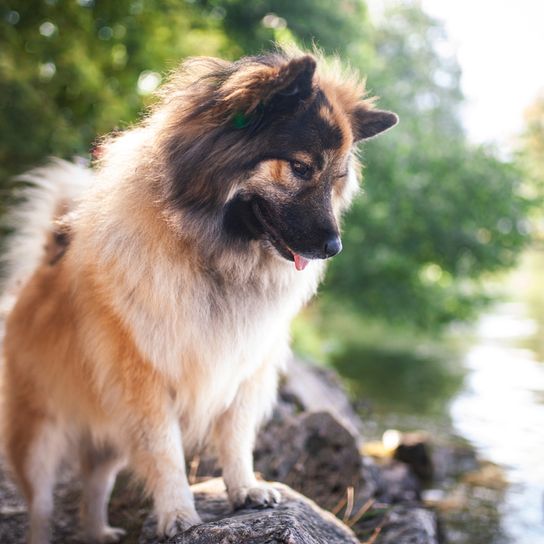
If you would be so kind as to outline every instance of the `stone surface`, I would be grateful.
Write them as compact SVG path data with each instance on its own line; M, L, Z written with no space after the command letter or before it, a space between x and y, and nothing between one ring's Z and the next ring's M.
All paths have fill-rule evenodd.
M282 494L283 502L274 509L244 509L233 512L227 499L222 479L213 479L193 486L197 508L205 523L167 542L179 544L265 544L354 544L359 542L353 533L334 516L318 507L315 503L281 484L275 484ZM141 523L150 512L150 505L141 499L139 492L127 485L127 479L122 477L110 505L110 520L128 530L128 534L123 543L154 544L160 542L156 537L152 518L148 518L141 532ZM56 491L56 502L52 544L84 544L79 536L77 517L79 501L79 487L73 479L69 470L65 469ZM0 460L0 544L24 544L28 521L25 505L11 479L7 477Z
M274 485L282 493L282 502L274 508L262 509L243 509L233 512L228 502L222 481L218 478L193 486L197 509L204 522L202 525L194 527L171 539L160 540L155 537L155 522L151 517L145 524L139 544L157 544L162 541L171 544L359 544L358 540L352 532L331 514L319 508L316 504L285 486L280 484Z
M464 474L478 470L479 464L474 448L468 445L463 440L458 443L433 443L432 452L432 461L434 469L433 474L435 484L443 485L446 483L459 478Z
M429 437L424 433L403 433L399 444L394 452L394 458L408 465L421 482L428 483L432 481L434 473L434 469L430 450Z
M378 544L430 544L438 542L438 532L437 528L436 517L434 513L422 507L396 506L387 515L386 522L381 530L380 537L377 541Z
M375 495L380 502L392 504L403 502L408 502L419 501L421 498L421 486L420 482L409 466L401 462L395 461L391 461L380 467L378 476L379 486L375 493Z
M290 358L281 388L281 395L285 398L292 397L305 412L327 412L334 416L356 439L359 444L363 429L361 420L355 411L344 388L337 375L333 370L320 367L314 364L307 363L300 359Z
M357 493L363 485L362 476L362 462L355 438L334 416L327 412L303 413L297 415L280 418L269 423L264 432L260 434L255 454L255 468L268 480L276 480L285 483L315 501L323 508L332 509L346 496L347 489L351 487Z

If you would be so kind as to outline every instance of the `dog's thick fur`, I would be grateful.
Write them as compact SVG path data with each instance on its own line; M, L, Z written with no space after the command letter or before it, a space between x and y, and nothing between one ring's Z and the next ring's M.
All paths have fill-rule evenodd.
M58 195L40 209L28 203L24 221L59 220L36 236L17 238L18 258L29 259L33 267L14 268L9 290L17 298L6 324L4 377L4 427L8 455L30 507L32 544L48 543L53 488L58 460L70 447L79 451L83 482L82 527L89 542L114 542L122 533L107 524L107 502L117 471L127 462L153 497L160 532L168 534L199 522L185 474L184 457L209 443L217 449L228 494L234 506L249 502L264 506L278 501L277 492L253 477L252 450L257 427L274 403L278 371L287 356L289 321L315 291L323 271L323 259L339 252L338 221L357 188L353 144L395 125L395 115L375 109L354 78L326 68L311 55L278 53L231 62L208 58L187 60L161 91L158 104L140 125L102 143L103 155L93 172L60 161L30 174L36 199L54 187Z

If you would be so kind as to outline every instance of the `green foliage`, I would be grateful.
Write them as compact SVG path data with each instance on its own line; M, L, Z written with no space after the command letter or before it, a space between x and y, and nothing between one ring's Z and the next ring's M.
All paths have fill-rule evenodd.
M117 127L123 127L137 118L145 103L145 93L138 89L138 80L147 73L152 77L173 68L181 58L194 53L224 55L231 53L231 48L219 22L187 3L174 0L117 0L113 2L34 0L1 0L0 12L0 187L4 195L9 194L11 176L53 154L64 157L87 153L93 140Z
M345 54L352 43L364 40L369 28L366 19L366 6L361 0L343 0L337 3L327 0L197 0L197 4L223 16L223 26L228 36L241 47L244 52L254 54L273 47L278 31L288 26L291 33L296 37L298 42L309 49L315 40L321 48L330 53L335 52Z
M520 143L519 155L520 161L527 173L527 180L528 190L532 193L541 196L544 190L544 89L535 100L525 113L525 126ZM542 232L539 232L539 238L542 239Z
M462 99L459 84L460 70L453 55L448 54L443 28L424 14L417 3L407 2L390 9L374 24L369 20L363 0L331 2L324 0L117 0L113 2L86 0L0 0L0 206L7 206L12 187L9 177L53 154L65 157L86 153L95 137L132 123L148 102L150 88L185 56L206 54L232 58L269 48L273 41L295 40L309 47L314 42L328 53L337 52L369 78L370 91L381 95L380 106L399 112L402 120L398 128L364 146L365 177L364 190L346 221L344 252L333 261L325 289L315 310L326 318L335 308L426 329L470 316L485 300L477 282L486 275L511 266L527 240L524 224L531 201L522 195L520 177L515 167L498 159L492 150L468 145L458 117Z
M344 253L332 263L323 302L328 305L341 298L349 305L369 315L428 328L469 317L487 300L478 281L486 275L512 266L527 240L525 218L533 202L523 195L521 174L514 165L501 161L490 149L472 146L467 142L458 118L462 97L459 85L460 70L454 57L448 55L442 27L413 5L403 3L384 13L383 23L374 33L375 62L368 69L371 87L381 95L380 106L399 112L401 122L393 131L367 144L364 149L365 175L364 194L356 203L346 222Z
M368 176L366 180L364 197L358 200L346 223L345 250L342 263L333 263L329 278L330 292L367 309L369 313L383 314L390 319L409 319L424 327L469 316L474 303L481 299L477 281L483 274L512 266L525 238L522 224L517 225L527 211L527 201L519 195L519 176L513 167L502 163L483 149L468 149L458 141L449 141L447 146L435 149L428 138L421 137L422 146L409 148L394 145L404 136L391 136L391 142L376 142L368 152ZM404 124L398 131L411 130Z

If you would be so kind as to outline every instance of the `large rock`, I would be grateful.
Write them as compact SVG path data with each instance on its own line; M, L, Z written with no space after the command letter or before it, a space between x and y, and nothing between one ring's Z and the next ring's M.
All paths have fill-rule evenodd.
M357 496L363 486L362 471L362 462L355 437L332 415L327 412L303 413L293 416L287 416L272 420L260 435L254 455L256 470L263 475L265 479L284 482L318 503L321 507L331 510L341 501L345 499L348 488L352 488Z
M331 514L321 509L313 502L283 485L273 484L281 493L283 501L276 508L260 509L244 509L234 512L229 505L222 480L214 479L193 486L197 510L205 522L169 540L158 540L155 535L155 523L152 517L145 524L139 544L157 544L162 541L171 544L358 544L359 541L351 531Z
M302 410L309 412L327 412L334 416L354 437L359 444L363 429L361 420L355 411L344 388L337 375L333 370L317 366L293 357L288 363L286 372L282 381L280 397L294 399Z

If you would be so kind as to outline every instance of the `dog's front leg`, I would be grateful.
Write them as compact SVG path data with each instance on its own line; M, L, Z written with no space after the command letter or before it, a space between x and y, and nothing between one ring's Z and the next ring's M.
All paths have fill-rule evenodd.
M148 492L152 495L157 519L157 532L161 535L171 536L201 522L195 509L193 497L187 480L181 432L178 419L172 411L163 406L146 418L143 413L137 418L132 420L131 444L132 465L137 473L144 481Z
M271 365L264 366L242 384L231 406L217 421L214 428L214 439L223 473L223 477L231 503L236 508L244 506L271 506L280 502L280 493L268 484L256 480L253 469L253 451L257 429L263 419L271 409L276 396L277 380L277 369Z

